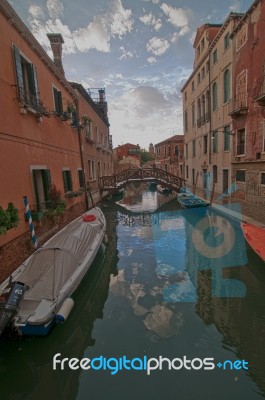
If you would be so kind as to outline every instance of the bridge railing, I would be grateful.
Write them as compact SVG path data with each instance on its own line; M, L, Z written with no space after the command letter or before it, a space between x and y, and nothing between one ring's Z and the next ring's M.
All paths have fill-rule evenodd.
M162 181L166 184L179 189L185 184L185 179L179 177L175 175L154 166L149 168L132 168L122 171L115 175L108 176L104 176L100 178L100 184L102 189L107 188L114 188L123 184L130 180L147 180L153 179L157 180Z

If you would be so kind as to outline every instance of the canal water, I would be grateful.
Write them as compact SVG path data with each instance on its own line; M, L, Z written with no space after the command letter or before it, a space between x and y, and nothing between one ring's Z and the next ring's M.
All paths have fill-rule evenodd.
M234 399L253 400L265 398L265 266L245 243L241 236L240 227L233 218L202 210L181 210L173 195L165 196L148 189L147 184L135 183L128 185L124 198L106 201L102 207L106 216L108 227L108 246L100 251L91 269L74 295L75 306L67 321L61 325L56 326L49 336L44 338L16 338L9 334L0 340L0 381L1 399L40 399L145 400L176 399L187 400ZM98 370L71 370L66 364L64 370L53 370L53 358L56 353L61 353L60 358L97 358L94 366L104 366L103 359L126 357L127 361L137 358L134 364L138 369L115 369L115 360L110 361L109 368ZM146 372L144 360L160 357L168 358L162 362L162 368ZM226 367L205 370L199 359L210 358ZM243 364L235 363L237 369L231 369L231 364L238 360L244 360L246 369L239 369ZM185 358L194 362L184 364L190 369L180 368ZM169 368L173 359L175 368ZM154 359L151 366L157 365Z

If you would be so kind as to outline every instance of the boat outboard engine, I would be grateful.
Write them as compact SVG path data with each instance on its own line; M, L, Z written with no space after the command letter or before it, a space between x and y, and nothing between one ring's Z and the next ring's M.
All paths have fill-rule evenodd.
M0 336L8 324L11 322L15 315L18 309L23 298L24 294L27 289L27 285L23 283L19 282L12 282L10 290L7 294L6 302L5 300L2 304L2 302L0 302Z

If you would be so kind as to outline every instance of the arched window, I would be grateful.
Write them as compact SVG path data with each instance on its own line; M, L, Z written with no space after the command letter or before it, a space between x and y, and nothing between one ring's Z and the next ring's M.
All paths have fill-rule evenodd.
M228 102L230 99L230 71L228 68L224 73L224 103Z
M218 105L217 98L217 83L215 82L212 87L212 107L213 111L217 110Z

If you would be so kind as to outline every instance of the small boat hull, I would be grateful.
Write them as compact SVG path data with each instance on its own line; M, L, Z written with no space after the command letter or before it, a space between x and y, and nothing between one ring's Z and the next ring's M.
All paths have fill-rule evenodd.
M209 206L209 202L203 200L192 194L181 193L177 195L177 199L180 205L184 208L192 208L205 207Z
M265 262L265 228L259 227L255 225L248 223L242 223L241 226L246 240L250 246L261 259Z

